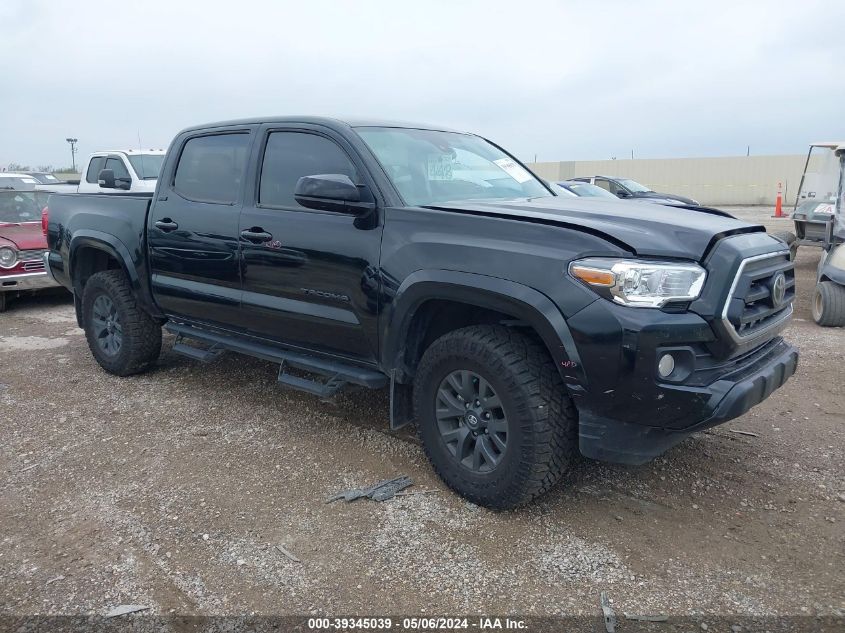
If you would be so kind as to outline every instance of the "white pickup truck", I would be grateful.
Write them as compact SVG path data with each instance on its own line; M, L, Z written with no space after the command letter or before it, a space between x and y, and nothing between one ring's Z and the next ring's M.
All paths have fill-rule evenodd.
M78 185L68 183L42 184L36 185L35 190L40 191L62 193L114 193L135 192L154 192L157 179L165 154L164 150L129 150L109 150L97 152L89 156Z

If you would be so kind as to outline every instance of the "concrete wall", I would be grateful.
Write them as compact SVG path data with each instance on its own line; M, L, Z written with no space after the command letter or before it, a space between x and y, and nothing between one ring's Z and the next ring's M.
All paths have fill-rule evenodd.
M691 197L706 205L774 205L779 181L783 184L784 204L791 206L795 201L806 158L805 154L739 157L661 159L627 159L587 161L540 162L530 165L538 175L550 180L565 180L573 177L603 175L631 178L655 190Z

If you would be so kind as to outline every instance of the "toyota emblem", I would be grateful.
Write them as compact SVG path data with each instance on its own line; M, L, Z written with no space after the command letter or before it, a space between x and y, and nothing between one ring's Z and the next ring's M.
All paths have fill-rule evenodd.
M774 308L782 305L785 299L786 287L786 280L785 276L782 272L778 272L772 284L771 295Z

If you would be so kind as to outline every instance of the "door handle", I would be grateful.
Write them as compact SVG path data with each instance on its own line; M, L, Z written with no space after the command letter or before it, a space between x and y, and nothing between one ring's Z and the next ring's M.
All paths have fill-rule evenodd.
M155 222L154 225L157 228L165 232L169 232L178 229L178 223L174 222L169 218L162 218L164 219Z
M250 229L241 231L240 236L248 241L255 243L261 243L270 241L273 237L271 234L258 227L254 227Z

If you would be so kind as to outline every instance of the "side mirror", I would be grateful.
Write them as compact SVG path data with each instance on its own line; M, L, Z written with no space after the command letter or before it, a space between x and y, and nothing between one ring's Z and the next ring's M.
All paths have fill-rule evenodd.
M622 198L627 198L631 197L631 194L627 191L620 189L616 192L617 197Z
M321 174L302 177L298 180L294 192L294 198L298 204L306 208L354 214L360 214L375 207L373 203L361 199L371 197L365 185L355 185L348 176L341 174Z
M114 173L114 171L110 169L104 169L99 172L98 177L98 183L100 187L112 189L116 188L116 183Z

